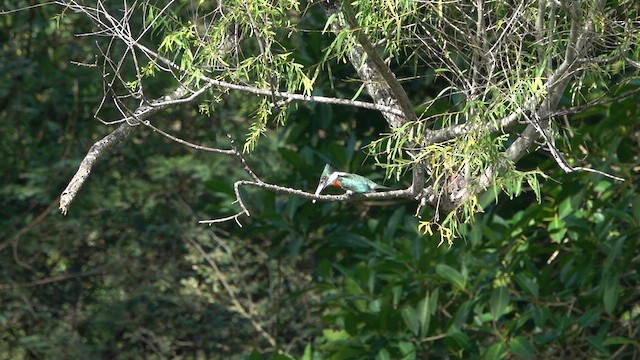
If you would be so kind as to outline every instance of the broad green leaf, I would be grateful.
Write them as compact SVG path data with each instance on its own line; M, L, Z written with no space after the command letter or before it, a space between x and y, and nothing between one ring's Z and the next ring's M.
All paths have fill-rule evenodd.
M344 330L340 330L324 329L323 332L323 337L327 339L329 341L334 341L343 340L349 338L349 334L345 331Z
M464 290L466 286L466 280L462 274L457 270L449 265L441 264L437 264L435 269L437 274L443 278L447 280L459 288L459 289Z
M588 343L597 351L602 354L607 356L609 355L609 351L605 345L604 343L604 339L598 334L599 335L592 336L588 336L587 339Z
M310 343L305 346L305 349L302 357L301 360L312 360L313 358L313 351Z
M510 297L508 288L503 286L496 288L492 291L490 307L492 316L494 321L496 321L503 315L507 312L508 304L509 306Z
M566 217L574 212L574 210L572 206L571 198L567 198L561 202L558 208L558 216L562 219L566 218Z
M632 206L631 208L636 224L640 224L640 195L638 195L634 197Z
M521 273L514 275L514 278L519 287L526 291L535 298L538 299L539 293L539 289L537 283L529 277Z
M455 343L464 349L471 350L473 347L472 342L469 336L463 332L454 329L450 329L447 333L447 337L448 339L452 339Z
M388 350L383 348L377 354L375 358L377 360L391 360L391 356Z
M392 304L394 309L398 308L397 307L400 302L403 293L403 289L401 286L397 285L398 286L394 286L391 290L392 296Z
M560 217L556 215L552 221L548 225L549 236L554 242L559 243L563 240L567 231L566 225L564 221Z
M618 345L631 345L637 347L639 346L638 342L639 341L624 337L611 337L606 339L601 343L605 346Z
M522 359L536 359L535 349L531 345L527 339L521 336L519 336L512 339L509 343L509 348L513 354Z
M434 315L436 311L438 303L439 289L440 288L436 288L431 294L429 302L429 314Z
M405 306L401 311L401 315L404 322L407 328L415 335L419 335L420 329L420 324L419 317L415 309L410 306Z
M578 323L580 327L584 328L589 327L595 324L600 320L601 314L601 307L599 306L588 310L580 317Z
M500 343L495 343L488 348L483 357L483 359L488 360L497 360L502 359L504 355L507 348L504 344Z
M416 347L413 342L404 341L398 343L398 348L403 356L402 360L412 360L416 359Z

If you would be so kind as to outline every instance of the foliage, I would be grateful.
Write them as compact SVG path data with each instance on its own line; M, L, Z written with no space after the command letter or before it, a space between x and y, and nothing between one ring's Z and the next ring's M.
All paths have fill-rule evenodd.
M430 170L428 181L422 185L436 196L418 195L437 210L426 214L418 226L427 233L437 228L443 242L451 243L459 235L459 224L470 224L481 209L476 196L488 189L517 196L525 185L537 189L543 173L535 169L523 171L514 165L534 143L528 130L535 129L562 167L567 162L556 142L569 142L550 120L560 102L576 106L602 100L602 89L616 91L637 78L635 73L624 74L640 34L634 30L632 19L639 13L634 5L623 10L600 0L589 4L525 2L513 7L506 2L476 3L453 2L446 4L406 1L383 2L363 1L327 1L324 7L290 1L236 1L192 4L187 9L161 4L135 3L127 12L145 14L144 26L122 28L95 16L96 25L108 28L108 35L126 45L126 49L105 50L107 60L123 52L134 59L136 80L124 83L130 98L135 101L145 92L144 78L156 77L160 62L171 76L194 92L209 88L209 96L200 107L206 113L223 100L222 88L247 91L262 95L243 104L243 114L251 118L243 150L250 153L269 127L269 119L281 127L296 110L291 108L292 94L308 96L334 85L333 69L350 62L363 82L348 95L355 99L365 87L377 105L400 104L393 109L405 113L399 125L386 117L392 131L372 140L368 149L390 178L398 178L420 166ZM92 16L91 7L70 2L70 9ZM303 44L310 39L321 53ZM147 40L145 45L133 44L138 37ZM147 57L143 65L136 56L138 52ZM601 17L607 12L616 13L609 20ZM151 31L161 40L145 38ZM606 79L616 76L618 81L608 83ZM419 111L414 111L413 103L420 103ZM424 181L416 176L413 183Z

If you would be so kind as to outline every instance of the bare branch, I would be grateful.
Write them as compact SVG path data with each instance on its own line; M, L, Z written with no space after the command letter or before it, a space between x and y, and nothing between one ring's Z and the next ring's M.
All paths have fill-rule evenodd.
M596 106L604 105L614 103L623 100L640 93L640 87L632 90L625 92L617 96L609 98L604 96L598 99L593 100L584 104L566 108L560 109L555 111L550 114L551 117L564 116L566 115L579 113Z
M577 64L576 60L579 56L587 51L590 45L588 40L593 30L593 18L602 8L603 4L603 0L599 0L594 3L590 16L580 30L579 22L580 18L577 14L580 4L577 2L571 2L566 6L571 6L568 10L571 14L571 28L565 53L565 58L549 79L546 84L547 95L545 99L535 112L534 118L543 119L540 126L545 126L550 114L557 106L564 91L574 72L573 71ZM515 161L523 156L526 151L532 146L537 138L538 132L535 125L530 123L518 139L515 140L505 152L505 154L510 160Z
M393 112L390 111L382 114L393 129L402 126L406 121L417 120L413 106L402 86L398 81L393 73L377 52L367 36L361 31L348 2L328 1L325 10L328 16L341 14L344 20L331 23L334 31L339 32L347 29L353 33L356 43L349 47L348 54L351 63L365 84L370 95L378 105L388 106L397 110Z
M50 1L48 2L41 3L25 6L23 6L16 9L10 10L0 10L0 15L5 15L28 10L32 9L46 6L54 4L58 4L58 1Z
M597 170L591 168L579 167L574 167L570 166L566 160L557 148L546 132L541 126L539 120L534 118L528 120L530 124L534 126L539 135L543 138L553 158L562 170L568 173L579 171L591 172L616 180L620 181L624 181L624 179L619 177L614 176L605 172Z
M115 130L94 144L89 150L82 161L77 171L60 197L60 209L63 215L67 214L69 206L86 180L89 176L93 166L98 159L106 152L122 141L132 132L134 127L146 119L153 114L166 107L177 102L187 93L187 89L181 86L170 94L161 98L154 100L148 105L142 105L123 123Z
M403 112L392 106L388 106L375 103L370 103L362 101L328 97L322 96L295 94L284 92L258 88L249 86L234 84L222 81L211 79L206 79L207 82L212 85L228 89L244 91L258 95L273 96L277 98L282 98L291 100L329 104L338 105L342 105L378 111L391 114L398 116L404 116Z
M236 295L235 292L227 280L225 274L220 269L213 258L207 254L201 246L194 240L187 236L183 238L199 252L204 259L211 267L215 271L217 279L226 291L234 306L234 310L239 314L250 322L254 328L272 347L276 347L276 339L273 338L255 318L255 314L250 314L242 304Z
M57 200L52 201L48 207L32 220L25 226L23 227L7 240L0 244L0 253L7 247L12 244L15 244L20 238L22 236L28 232L44 220L51 212L56 206Z
M208 152L223 154L228 155L234 155L236 151L232 150L212 148L191 143L176 137L165 132L154 126L147 120L140 122L144 125L150 128L164 136L169 139L175 142L179 143L197 150Z
M252 169L250 167L242 155L239 151L236 145L234 140L230 134L227 134L227 136L230 141L232 149L232 155L234 155L239 162L240 162L244 169L251 177L255 181L259 183L263 183L262 182Z
M85 277L97 275L103 275L105 272L102 270L97 269L93 269L84 272L78 273L66 274L60 275L53 277L40 279L32 281L26 283L14 284L0 284L0 289L5 289L26 288L40 286L63 281Z
M238 203L241 207L242 211L234 215L216 219L199 221L199 223L204 224L222 223L230 220L234 220L239 223L238 218L243 215L250 216L250 214L240 195L239 188L242 186L249 186L256 187L272 191L272 192L285 194L312 200L337 201L345 201L350 200L357 201L361 201L373 199L393 199L402 198L413 199L417 196L414 195L413 186L403 190L394 190L382 192L376 192L357 194L329 195L319 195L296 189L267 183L258 179L257 181L239 180L234 183L234 191L236 198L234 203Z
M376 86L380 88L387 88L386 92L392 94L391 99L398 104L404 115L404 119L393 119L401 122L397 124L390 123L390 127L398 127L407 121L413 121L417 120L413 106L403 87L398 81L389 67L382 59L367 36L361 31L353 13L353 10L349 1L344 1L341 7L334 3L343 14L349 30L352 30L358 43L367 55L366 59L360 63L352 61L355 68L361 67L360 73L363 80L368 81L383 79L383 82L379 82L371 86ZM379 102L384 101L374 90L372 97ZM360 51L359 47L355 47L351 52ZM361 68L366 66L370 69L365 70ZM362 54L358 54L358 58L363 58Z

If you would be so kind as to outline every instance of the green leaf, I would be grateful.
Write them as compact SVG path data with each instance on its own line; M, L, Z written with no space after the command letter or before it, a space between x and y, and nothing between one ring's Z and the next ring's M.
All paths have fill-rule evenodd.
M640 195L636 195L633 200L633 204L631 208L632 213L634 217L636 224L640 224Z
M392 304L394 309L396 309L399 303L403 293L403 289L402 286L396 285L398 286L394 286L391 290L392 298Z
M404 322L407 328L415 335L419 335L420 329L420 324L418 315L415 309L410 306L406 306L401 311L401 315Z
M435 268L437 274L448 281L452 283L460 289L464 290L466 286L466 280L464 276L460 272L454 268L448 265L442 264L437 264Z
M430 297L429 304L429 313L432 315L434 315L436 311L438 302L439 289L437 287L432 293Z
M286 354L273 354L267 359L272 360L293 360L296 359L291 356Z
M323 337L329 341L333 341L344 340L349 338L349 334L345 331L344 330L340 330L324 329L323 332Z
M538 286L532 279L521 273L514 275L514 278L519 287L526 291L535 298L538 299L539 295L539 290Z
M499 287L494 289L491 296L491 300L490 307L492 316L494 321L496 321L503 315L507 312L508 307L510 299L509 291L507 287Z
M588 336L587 338L587 342L595 349L600 353L608 356L609 355L609 351L606 346L605 347L604 341L601 336L597 335L593 336Z
M580 317L578 323L580 327L585 328L592 326L597 323L600 319L601 315L601 310L599 306L588 310Z
M305 349L302 357L301 360L312 360L313 356L313 352L312 349L311 344L308 343L305 347Z
M498 360L502 358L507 348L504 344L500 343L495 343L488 348L484 355L483 359L488 360Z
M465 349L470 350L474 347L469 336L466 334L460 331L454 329L450 329L447 333L447 338L453 340L456 344Z
M390 239L394 237L399 223L404 219L405 211L405 207L400 207L395 210L387 223L387 225L384 229L383 233L384 235L384 239Z
M520 358L525 359L536 359L535 351L531 344L522 336L519 336L512 339L509 344L509 347L513 354Z
M627 345L638 346L638 344L637 340L630 339L625 337L612 337L605 339L602 343L602 345L606 346L617 345Z
M617 304L620 290L620 282L618 276L613 276L604 282L603 300L605 311L610 315L612 314Z
M567 229L565 222L560 217L556 215L553 220L549 224L548 226L549 236L553 242L560 243L564 239Z
M429 292L427 292L422 300L418 304L416 310L418 317L419 315L420 331L420 336L425 337L428 332L429 328L429 324L431 316L431 314L429 310L431 306L430 303L430 299Z
M412 342L404 341L403 342L399 342L397 346L403 356L402 360L411 360L416 359L416 347Z
M389 352L384 348L378 352L378 353L375 358L377 360L391 360L391 356Z
M562 219L566 218L566 217L574 212L574 210L572 206L571 198L567 198L561 202L558 208L558 216Z

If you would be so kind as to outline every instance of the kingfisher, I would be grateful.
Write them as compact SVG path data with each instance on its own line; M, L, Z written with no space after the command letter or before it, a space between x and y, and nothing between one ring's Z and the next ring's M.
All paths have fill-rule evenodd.
M319 195L323 189L330 185L340 188L346 191L347 194L358 193L364 193L373 192L377 190L384 190L389 188L378 184L367 178L360 175L337 171L328 164L326 164L322 173L319 183L314 195ZM315 199L311 202L316 203Z

